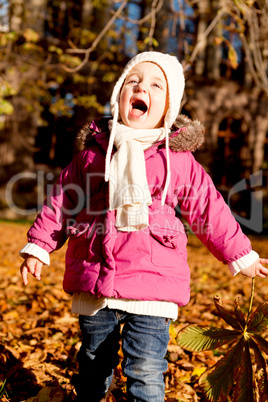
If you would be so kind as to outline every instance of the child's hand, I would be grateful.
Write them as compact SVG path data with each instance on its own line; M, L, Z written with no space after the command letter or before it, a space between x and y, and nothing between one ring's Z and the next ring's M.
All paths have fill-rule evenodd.
M23 284L26 285L28 284L28 272L32 274L36 279L40 280L41 278L41 272L43 264L38 258L32 256L28 256L24 261L20 268Z
M263 259L259 258L256 262L248 267L241 270L241 272L244 276L251 277L251 278L257 276L264 278L265 277L268 275L268 269L263 266L262 264L268 264L268 259Z

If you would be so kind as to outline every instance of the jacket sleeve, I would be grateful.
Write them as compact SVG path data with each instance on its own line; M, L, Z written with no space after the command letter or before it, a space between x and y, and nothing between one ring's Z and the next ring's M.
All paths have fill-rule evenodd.
M74 219L77 214L81 211L85 203L84 182L84 178L86 167L84 162L84 152L82 150L62 172L57 182L53 187L51 192L46 199L40 212L37 216L32 226L28 232L28 242L35 244L50 253L55 250L60 248L66 242L66 228L68 225L69 220Z
M24 259L30 256L38 258L42 263L46 265L50 265L50 257L48 252L36 244L32 243L28 243L20 250L19 255Z
M249 240L243 233L239 225L234 218L228 206L221 195L216 189L210 177L190 153L186 152L183 156L188 159L184 165L188 167L183 169L184 185L177 188L176 193L183 218L189 223L191 229L202 242L216 258L226 264L230 264L249 254L252 248Z

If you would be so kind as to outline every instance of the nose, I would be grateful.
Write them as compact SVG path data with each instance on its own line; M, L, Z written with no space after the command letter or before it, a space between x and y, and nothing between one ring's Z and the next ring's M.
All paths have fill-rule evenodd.
M147 91L145 85L141 83L137 83L139 84L135 85L134 90L136 92L142 92L146 93Z

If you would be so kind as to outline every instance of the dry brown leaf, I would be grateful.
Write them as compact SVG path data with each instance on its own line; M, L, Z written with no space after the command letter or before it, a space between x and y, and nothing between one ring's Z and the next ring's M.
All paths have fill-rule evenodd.
M45 387L40 391L36 397L33 397L26 400L23 402L47 402L51 401L56 402L63 402L66 396L66 394L61 387L52 387L46 386L48 387Z
M64 257L66 246L51 255L51 265L43 269L41 282L29 276L29 284L25 288L21 282L19 270L22 260L18 255L19 250L24 246L29 225L4 222L0 222L0 334L1 338L0 351L0 384L7 378L6 390L12 398L0 397L1 402L20 402L63 401L64 396L69 401L75 400L75 393L71 384L71 376L78 371L76 356L81 344L81 338L77 317L70 313L70 296L65 294L62 289L62 281L64 270ZM220 296L224 305L231 309L235 298L240 295L240 305L244 308L248 307L251 279L239 276L233 277L225 266L215 259L196 237L189 236L188 256L191 269L191 298L188 305L179 309L179 320L172 323L170 341L168 348L169 363L165 379L167 387L165 402L185 401L204 402L198 386L198 375L192 375L199 366L207 368L211 366L221 358L220 350L215 357L211 350L200 353L187 353L176 344L176 336L179 330L189 323L194 323L218 326L223 325L215 310L213 298L216 294ZM120 364L115 371L116 389L115 400L122 402L126 400L125 378ZM255 305L267 298L267 281L258 278L255 284ZM267 240L260 237L251 237L254 250L260 253L266 248ZM124 357L120 349L120 363Z

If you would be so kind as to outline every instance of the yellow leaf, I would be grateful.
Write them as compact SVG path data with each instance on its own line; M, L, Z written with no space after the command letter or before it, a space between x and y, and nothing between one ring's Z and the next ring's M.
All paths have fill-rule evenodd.
M189 382L191 378L191 374L192 373L188 372L186 374L180 377L179 376L179 381L184 382Z
M230 45L229 48L228 53L228 57L230 64L233 69L236 69L238 66L238 62L237 53L234 48L234 47Z
M26 40L33 42L37 42L39 39L39 34L33 30L29 28L27 28L24 32L23 36L24 36Z
M207 282L208 278L208 274L207 273L203 273L201 277L201 282Z
M170 339L172 343L177 344L176 340L177 334L177 332L174 326L172 325L170 325L169 331Z
M223 41L222 37L216 37L214 38L214 42L216 45L220 45Z
M197 367L195 368L194 369L191 375L193 376L197 376L200 377L202 373L206 371L206 367Z
M14 319L18 319L19 317L19 315L17 311L15 310L11 310L13 311L10 311L7 313L3 315L3 321L8 320Z

